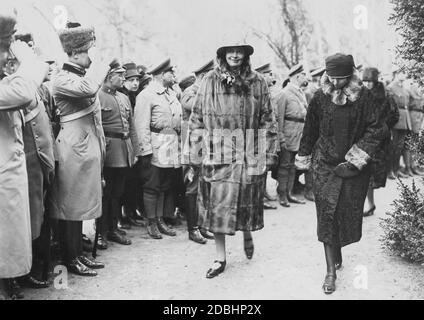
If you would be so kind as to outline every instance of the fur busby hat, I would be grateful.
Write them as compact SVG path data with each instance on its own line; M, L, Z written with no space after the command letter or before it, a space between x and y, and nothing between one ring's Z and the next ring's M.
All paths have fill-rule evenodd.
M67 54L83 52L88 50L94 45L95 39L95 33L93 27L83 27L78 23L68 22L66 28L59 31L59 36L63 49Z
M8 50L13 39L13 37L16 31L16 10L11 11L13 12L5 13L0 13L0 47L3 49Z

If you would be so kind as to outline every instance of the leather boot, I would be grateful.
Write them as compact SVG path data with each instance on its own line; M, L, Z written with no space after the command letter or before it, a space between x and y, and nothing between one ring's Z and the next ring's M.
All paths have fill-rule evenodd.
M214 240L215 239L214 234L205 229L201 228L200 227L200 232L203 237L210 240Z
M167 226L163 220L161 217L157 219L157 224L159 231L163 234L170 236L176 236L176 232L172 229Z
M156 218L152 218L154 219L149 219L147 227L147 230L150 237L154 239L162 239L162 235L161 235L157 225L157 221Z
M207 242L207 241L200 233L198 228L196 228L194 229L189 231L189 239L197 243L202 244L206 244Z
M194 229L197 225L198 216L197 205L197 195L195 194L186 194L186 212L187 228L189 231Z

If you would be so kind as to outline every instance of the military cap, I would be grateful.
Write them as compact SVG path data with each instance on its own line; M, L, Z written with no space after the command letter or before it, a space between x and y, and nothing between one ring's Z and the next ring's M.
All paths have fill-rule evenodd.
M272 70L270 66L270 63L268 63L264 65L255 69L255 71L256 71L260 73L268 73L272 72Z
M319 67L321 68L316 68L312 70L311 71L311 77L320 77L324 74L325 70L325 67Z
M65 29L59 30L59 38L61 42L64 52L69 54L73 52L83 52L88 50L94 45L95 41L95 33L93 27L82 27L80 23L68 22Z
M292 67L289 71L288 76L291 77L295 75L304 71L304 69L303 64L300 63Z
M360 71L361 69L362 71L363 65L361 64L359 65L358 66L357 64L356 69Z
M328 57L327 57L325 61L326 65L326 71L329 76L333 78L345 78L350 77L353 73L353 69L355 66L353 56L340 53L337 53Z
M122 67L118 61L114 60L111 64L109 64L110 69L108 73L108 74L115 73L122 73L126 72L126 69Z
M204 73L205 73L213 69L214 67L214 60L210 60L210 61L206 63L206 64L194 71L192 72L194 73L196 77L201 74Z
M196 81L196 77L192 75L188 75L190 76L185 77L179 82L179 86L182 91L189 87Z
M174 69L174 66L172 66L171 61L169 58L148 72L146 73L153 75L157 75Z

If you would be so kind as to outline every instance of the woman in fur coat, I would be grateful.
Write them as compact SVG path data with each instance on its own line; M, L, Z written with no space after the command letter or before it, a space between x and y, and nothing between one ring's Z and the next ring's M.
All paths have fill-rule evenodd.
M244 231L244 250L248 259L252 259L254 248L251 231L261 230L264 226L263 215L263 204L265 185L265 177L268 169L276 163L277 133L276 121L270 102L270 95L266 80L258 73L251 70L250 57L254 50L250 45L238 45L223 46L217 50L217 67L205 75L193 104L193 109L189 122L191 144L190 149L190 165L201 165L198 197L199 217L199 226L215 234L217 257L214 264L208 271L206 277L213 278L224 271L226 263L225 235L234 235L236 231ZM198 157L200 148L204 152ZM192 143L197 139L197 143Z
M381 144L388 136L388 128L377 112L377 103L372 93L363 86L355 71L352 55L336 54L326 59L326 71L321 80L322 88L317 91L310 103L299 150L296 160L296 166L300 169L308 169L312 166L317 215L317 226L318 240L324 243L324 248L327 266L327 272L323 286L324 293L329 294L335 291L336 270L341 268L342 260L341 247L360 241L362 233L363 207L368 188L371 173L369 163Z
M367 196L366 207L364 211L364 216L369 216L373 215L376 208L374 200L374 190L380 188L384 188L386 184L387 176L390 170L391 161L390 160L391 137L387 137L382 143L370 165L372 173ZM387 95L383 83L379 82L378 79L379 71L375 68L366 68L363 72L362 79L364 86L370 90L376 99L376 106L381 118L387 124L388 129L392 129L399 119L399 111L393 99Z

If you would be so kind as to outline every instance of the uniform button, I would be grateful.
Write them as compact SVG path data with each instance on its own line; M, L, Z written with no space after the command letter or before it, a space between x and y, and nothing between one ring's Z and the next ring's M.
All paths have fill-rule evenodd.
M37 135L35 135L35 139L38 139L40 137Z
M41 151L41 148L39 147L36 149L39 151Z
M35 126L36 124L36 122L32 122L32 125Z

